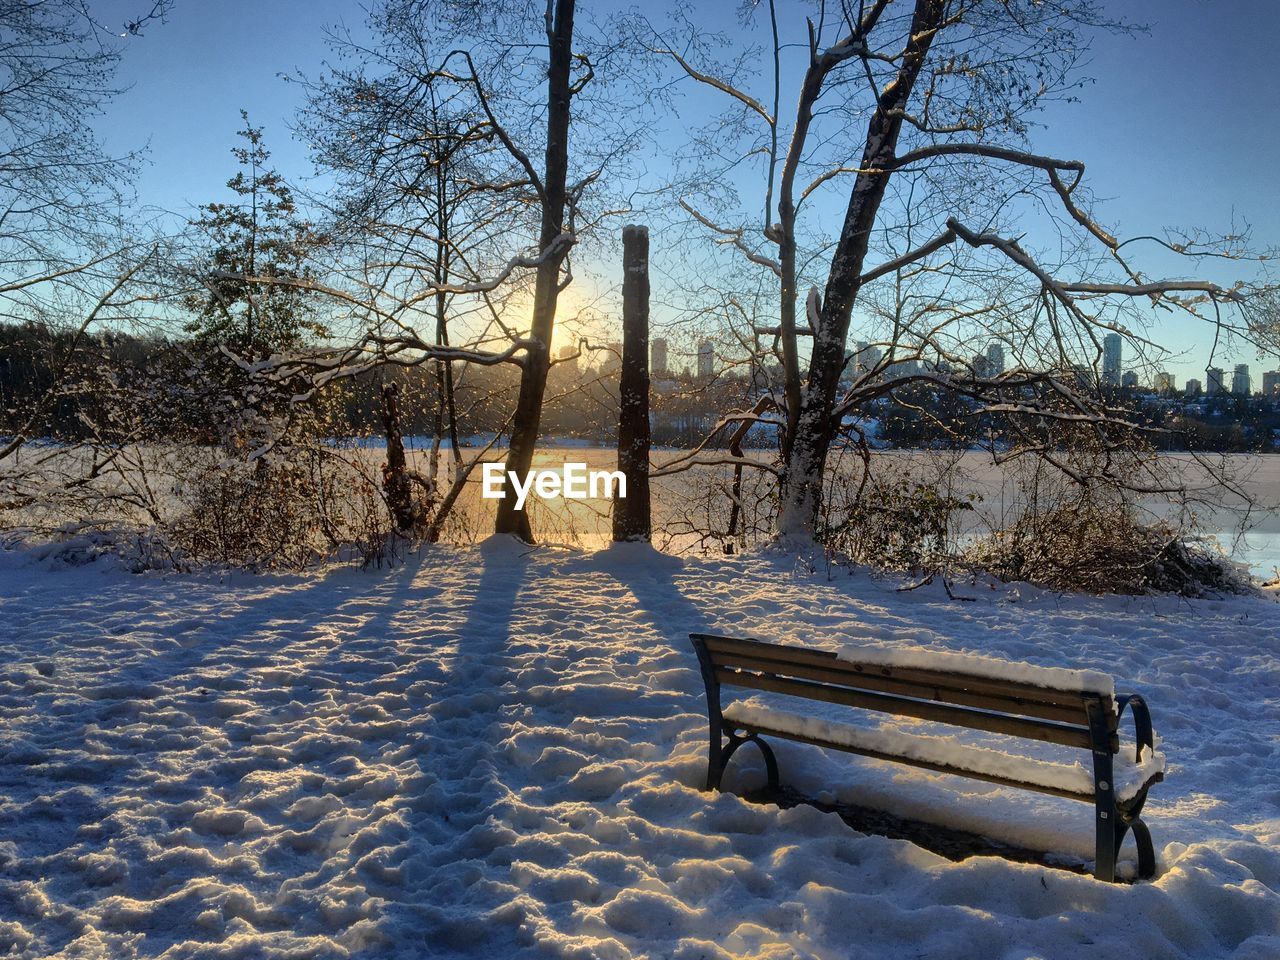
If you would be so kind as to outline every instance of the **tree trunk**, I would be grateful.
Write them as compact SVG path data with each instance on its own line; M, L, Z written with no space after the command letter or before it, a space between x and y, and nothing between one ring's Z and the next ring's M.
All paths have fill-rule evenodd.
M779 242L780 286L780 322L784 384L785 427L782 439L783 459L787 459L796 437L801 400L801 388L797 347L796 302L797 280L796 248L794 240L794 214L787 210L783 216L783 237Z
M743 465L739 462L734 465L734 475L730 493L731 501L731 511L726 533L725 553L733 553L733 541L738 535L739 522L742 516L742 495ZM755 424L753 420L747 419L741 422L730 437L729 452L734 459L740 461L744 458L742 443ZM771 397L766 396L759 399L752 409L752 416L757 415L775 405Z
M391 382L382 386L382 412L386 437L387 460L382 470L384 492L396 531L405 535L413 534L418 524L421 515L414 503L412 489L403 442L397 399L397 386Z
M648 334L649 313L648 228L632 225L623 228L623 346L620 379L620 414L618 436L618 468L626 478L626 497L615 501L613 511L613 541L651 541L650 489L649 484L650 452Z
M547 135L541 205L540 251L545 255L536 270L531 336L534 343L525 356L505 471L504 496L498 505L495 532L514 535L527 542L534 542L526 509L515 509L516 494L509 475L513 473L523 479L529 475L539 431L558 298L561 266L569 247L556 241L564 233L570 111L574 0L554 0L554 12L548 23L549 54Z
M860 167L863 171L855 181L821 301L811 295L808 306L808 318L814 333L808 378L803 391L796 430L784 466L777 530L780 540L813 540L818 534L827 457L838 428L834 418L836 393L845 361L845 347L852 308L858 293L872 229L890 177L885 167L895 155L904 112L944 12L944 0L916 0L910 36L897 75L881 92L870 122Z
M435 265L437 286L442 288L450 278L452 259L451 230L451 213L445 198L450 196L449 172L452 158L452 153L441 154L437 162L436 203L437 229ZM462 459L458 440L453 361L438 361L436 371L440 393L437 414L443 417L451 447L450 452L455 469ZM450 345L447 313L448 297L442 290L438 290L435 299L437 342L443 346ZM433 455L437 455L443 434L437 425ZM436 465L433 459L433 477Z

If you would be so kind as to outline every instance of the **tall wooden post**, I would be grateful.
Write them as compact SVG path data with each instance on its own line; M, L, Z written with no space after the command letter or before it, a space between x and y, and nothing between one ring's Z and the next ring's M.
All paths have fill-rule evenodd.
M623 228L623 345L620 378L620 414L618 436L618 468L626 477L626 497L615 500L613 515L613 541L651 541L651 521L649 475L650 466L649 377L649 309L648 232L645 226L630 225Z

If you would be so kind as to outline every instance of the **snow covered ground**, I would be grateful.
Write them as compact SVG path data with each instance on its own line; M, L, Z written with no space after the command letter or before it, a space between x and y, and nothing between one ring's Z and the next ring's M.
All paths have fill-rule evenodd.
M961 588L977 602L953 601L933 586L906 593L865 575L808 573L775 556L677 560L630 547L587 554L490 541L475 549L437 549L389 572L339 568L292 576L132 575L96 566L60 569L19 554L0 554L0 957L407 957L447 956L947 958L1203 957L1280 957L1280 608L1268 600L1072 599L1023 588ZM705 727L701 683L685 635L695 629L819 643L903 643L1109 672L1149 697L1170 769L1147 808L1161 866L1155 882L1112 886L1069 872L981 857L954 864L905 842L857 834L836 816L803 807L784 811L702 792ZM1089 806L779 743L784 781L812 794L848 799L1087 859L1092 843ZM756 756L736 758L725 787L737 791L760 781Z

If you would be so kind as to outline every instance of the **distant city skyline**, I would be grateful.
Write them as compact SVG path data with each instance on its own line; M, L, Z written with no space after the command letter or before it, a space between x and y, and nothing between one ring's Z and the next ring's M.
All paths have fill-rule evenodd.
M1256 158L1280 155L1280 107L1274 97L1238 97L1224 92L1272 88L1273 39L1280 34L1280 6L1227 0L1211 5L1193 0L1168 0L1158 5L1115 5L1111 12L1147 22L1151 31L1135 36L1101 35L1093 40L1087 73L1097 80L1076 91L1079 103L1052 104L1031 119L1029 142L1040 153L1084 159L1104 224L1125 236L1158 235L1167 227L1197 227L1223 233L1248 222L1260 244L1280 244L1280 189L1271 167ZM243 106L254 124L264 126L273 164L290 180L303 181L311 174L310 147L292 135L303 89L282 79L283 74L319 75L328 56L324 27L343 22L358 39L363 36L363 11L344 0L312 0L302 17L296 4L225 0L217 4L178 3L166 24L152 26L143 37L128 39L119 80L130 89L108 106L97 125L109 149L119 154L148 144L147 161L136 183L140 204L191 217L199 204L225 198L225 182L235 169L230 153ZM1208 363L1230 369L1240 362L1269 367L1251 346L1224 342L1208 357L1214 338L1209 323L1161 313L1144 334L1172 352L1141 375L1145 380L1164 370L1183 380L1202 377ZM1195 265L1147 244L1133 250L1145 275L1183 276L1203 269L1223 283L1235 279L1232 266ZM617 266L606 257L579 270L582 302L616 299ZM683 109L706 110L717 98L695 85L681 86ZM647 157L648 183L664 178L668 156ZM663 143L681 143L673 121L663 121ZM617 336L612 319L602 322L597 339L606 342ZM855 327L874 340L868 318L855 312ZM629 7L624 3L594 3L591 10L605 13ZM1030 240L1044 243L1043 224L1027 223ZM656 307L655 334L671 315ZM659 238L652 258L658 270L664 257ZM733 17L722 28L734 32Z

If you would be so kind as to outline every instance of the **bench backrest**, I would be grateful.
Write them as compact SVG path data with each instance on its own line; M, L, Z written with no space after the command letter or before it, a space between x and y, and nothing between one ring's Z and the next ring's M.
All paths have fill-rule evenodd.
M1088 749L1095 748L1090 716L1105 725L1106 744L1112 754L1118 750L1117 720L1112 696L1097 693L1054 689L1022 682L958 672L857 662L841 658L832 652L749 639L697 634L691 636L708 680L720 685L773 692L964 727Z

